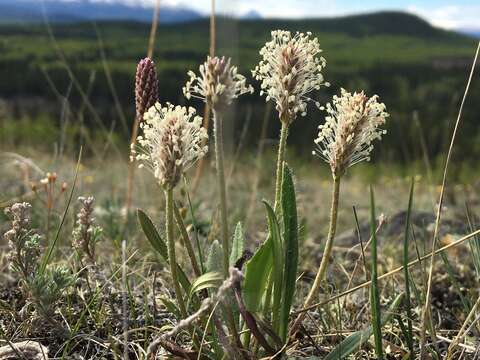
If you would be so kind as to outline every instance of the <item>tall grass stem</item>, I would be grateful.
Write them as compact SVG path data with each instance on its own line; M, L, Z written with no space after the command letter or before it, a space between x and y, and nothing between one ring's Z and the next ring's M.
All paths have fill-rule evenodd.
M431 252L434 253L437 243L440 222L447 177L449 164L462 116L464 104L469 91L470 85L472 80L480 50L480 41L478 44L467 83L457 117L445 163L442 184L437 208L436 221L432 241ZM425 305L422 312L421 334L420 351L420 358L421 360L425 359L426 353L425 345L426 339L426 324L428 316L430 312L431 291L431 287L433 275L434 261L435 256L431 256L426 293ZM433 323L431 328L434 328Z
M372 238L371 253L371 281L370 296L372 324L374 338L375 352L378 360L384 360L383 352L382 339L381 326L380 295L378 285L378 268L377 245L377 241L375 225L376 220L374 194L372 187L370 185L370 222Z
M155 41L157 30L159 17L160 5L160 0L156 0L155 6L153 14L151 27L149 39L147 55L149 58L153 58L153 54L155 46Z
M413 315L410 298L410 276L408 267L409 255L409 244L410 222L413 203L414 185L415 183L413 178L412 178L409 197L408 207L406 216L403 252L403 264L404 268L405 288L405 303L407 323L406 333L407 335L407 343L410 353L410 357L413 357L414 346L413 345L413 332L412 321Z
M211 0L210 25L210 31L209 38L210 36L209 54L212 59L215 55L216 41L216 27L215 4L215 0ZM192 192L195 192L197 188L205 166L205 158L201 158L198 163L193 181ZM204 118L203 125L208 133L210 119L210 115L211 111L209 103L205 102L203 119Z

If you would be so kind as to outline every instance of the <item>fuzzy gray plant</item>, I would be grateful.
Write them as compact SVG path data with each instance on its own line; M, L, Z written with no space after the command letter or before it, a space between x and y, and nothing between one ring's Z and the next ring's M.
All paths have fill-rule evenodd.
M39 272L31 280L28 285L30 293L30 300L33 305L40 316L45 319L52 319L58 304L64 292L74 280L68 269L62 266L50 267L44 272Z
M14 204L10 207L5 209L6 215L11 218L11 229L4 234L4 238L7 240L9 248L8 258L11 270L21 275L21 281L28 282L35 274L38 267L38 260L40 256L40 235L36 234L30 229L31 223L31 204L24 202Z
M63 267L50 267L43 269L40 266L41 246L40 244L41 236L31 229L31 204L24 202L22 203L16 203L4 211L11 219L11 229L4 234L4 238L8 241L9 247L9 251L8 258L11 270L15 273L19 275L23 290L25 296L28 304L33 304L35 309L40 316L50 321L55 311L57 304L61 297L64 291L70 284L72 280L69 270Z
M94 197L79 197L78 200L81 204L81 207L77 215L76 227L74 229L72 235L72 245L83 261L91 264L95 264L95 247L102 235L102 228L95 225L95 219L93 216L94 206Z

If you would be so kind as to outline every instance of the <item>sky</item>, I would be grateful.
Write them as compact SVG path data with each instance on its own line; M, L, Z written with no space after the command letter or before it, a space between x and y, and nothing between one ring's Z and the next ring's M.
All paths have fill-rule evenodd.
M420 16L436 26L451 29L480 29L480 0L459 0L455 1L437 0L408 0L404 1L396 0L216 0L218 10L227 13L240 15L253 10L265 17L300 18L305 17L317 17L336 16L384 10L398 10L410 12ZM211 0L160 0L161 4L189 7L206 14L210 8ZM120 1L148 5L152 4L157 0L93 0L97 1Z

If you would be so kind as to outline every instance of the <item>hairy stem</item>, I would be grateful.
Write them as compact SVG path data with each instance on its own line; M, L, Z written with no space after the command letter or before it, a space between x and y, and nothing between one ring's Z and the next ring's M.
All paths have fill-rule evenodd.
M283 180L283 169L284 161L286 150L286 142L288 135L288 129L289 123L288 119L281 119L282 126L281 128L280 139L277 156L276 180L275 187L275 198L274 211L278 218L280 218L281 202L281 188ZM273 280L271 274L268 281L266 293L265 302L263 311L265 316L269 315L271 303L271 297L273 285Z
M286 149L286 142L288 135L288 121L281 121L282 123L281 131L280 136L280 141L278 149L277 160L276 176L275 193L275 204L274 208L277 215L280 210L281 198L281 189L283 177L283 167Z
M223 257L225 279L229 276L229 240L228 221L225 178L224 167L223 133L223 121L221 112L217 109L213 108L214 132L214 141L217 177L217 182L220 199L221 234L222 239Z
M325 278L328 265L333 247L333 243L336 231L338 209L338 205L340 189L340 177L334 176L334 182L333 186L329 228L327 240L321 262L312 287L304 303L303 308L309 307L314 302L318 295L321 284ZM291 335L294 335L298 330L307 312L303 312L298 315L290 331Z
M230 252L229 247L229 242L228 219L226 193L226 188L224 166L223 133L223 120L221 111L212 106L214 127L214 141L217 175L217 182L220 199L221 232L222 241L224 272L225 279L229 277L229 256ZM235 322L232 310L226 306L225 311L229 328L236 343L241 345Z
M166 203L165 212L165 221L167 241L168 251L170 270L173 282L175 292L179 306L182 317L185 318L187 317L187 313L181 290L177 274L177 265L176 258L174 237L173 218L173 189L166 189L165 192Z

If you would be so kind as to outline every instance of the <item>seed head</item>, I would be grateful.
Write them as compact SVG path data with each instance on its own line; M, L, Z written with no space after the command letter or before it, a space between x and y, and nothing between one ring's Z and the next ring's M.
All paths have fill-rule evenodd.
M158 101L158 82L156 70L154 62L149 58L144 58L138 63L136 72L135 85L136 112L136 116L139 121L143 118L143 114Z
M308 32L306 34L297 32L293 37L289 31L277 30L271 32L272 40L266 43L259 53L264 57L252 72L253 76L261 82L261 95L266 94L266 101L273 100L276 104L276 108L282 121L289 123L295 119L298 113L305 117L307 110L307 102L313 100L306 95L315 90L319 90L321 86L329 86L329 83L324 81L322 71L326 65L326 59L318 55L322 52L317 38L311 38L312 33ZM319 107L319 103L314 103Z
M208 56L206 62L199 67L200 76L198 76L192 71L187 72L190 78L183 89L184 94L188 100L192 97L200 98L214 108L229 106L233 100L241 95L249 92L253 94L253 86L247 85L245 77L239 74L237 68L231 64L231 59L212 57Z
M72 236L72 247L81 255L83 259L95 264L95 246L101 232L99 227L95 226L95 220L93 216L94 206L94 199L91 195L90 197L79 197L78 200L81 204L81 208L77 214L76 226L73 231Z
M202 118L195 115L195 109L177 106L168 103L163 107L157 103L144 114L144 121L140 126L143 131L143 136L138 136L139 149L138 154L133 147L131 160L137 159L141 162L139 167L147 167L153 174L161 186L167 189L175 187L179 181L182 174L208 152L208 147L203 145L208 138L207 132L202 126Z
M352 94L341 88L341 97L335 95L331 104L327 103L326 110L328 115L325 119L325 123L319 126L318 138L315 141L316 149L312 152L329 163L334 177L342 176L347 168L364 160L369 161L371 152L373 148L372 142L376 139L380 140L382 135L386 134L386 130L378 128L385 123L386 119L389 115L386 111L386 107L383 103L379 103L377 94L369 98L362 92Z

